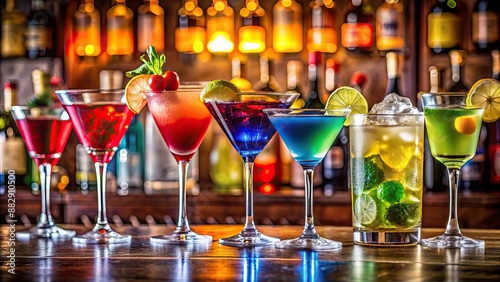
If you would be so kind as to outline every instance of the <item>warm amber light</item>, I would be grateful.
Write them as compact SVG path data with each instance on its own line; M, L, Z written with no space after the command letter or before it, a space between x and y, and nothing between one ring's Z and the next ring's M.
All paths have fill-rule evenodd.
M202 27L189 27L185 28L177 28L175 31L175 47L178 52L190 53L194 53L198 54L204 51L205 33L205 29Z
M238 34L239 36L239 43L238 48L240 52L245 53L259 53L263 52L266 48L266 33L264 28L260 26L242 26L239 30Z
M297 2L290 0L283 0L274 5L273 10L273 49L277 52L300 52L303 47L303 21L302 8Z
M231 53L234 49L234 13L233 9L225 4L225 1L214 1L213 6L207 10L207 37L208 41L207 46L208 51L215 54L224 54ZM217 6L224 8L222 10L218 10ZM223 5L216 5L221 4Z
M74 18L75 22L74 26L75 30L75 40L74 45L75 53L79 56L98 56L101 52L101 43L100 16L99 11L95 10L93 4L89 3L80 5L79 9L75 12L75 16Z
M338 47L337 42L337 37L336 32L334 28L312 28L308 30L308 39L307 48L309 52L315 52L332 53L336 52Z

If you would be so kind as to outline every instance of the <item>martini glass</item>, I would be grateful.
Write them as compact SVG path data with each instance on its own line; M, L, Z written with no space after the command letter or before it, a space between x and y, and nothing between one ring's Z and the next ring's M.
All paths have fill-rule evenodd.
M266 108L289 108L300 94L294 93L248 92L239 94L234 101L206 101L205 104L234 147L243 158L245 169L244 178L246 205L246 217L244 229L238 234L232 237L219 239L219 242L224 245L239 247L256 246L268 245L279 241L279 239L263 235L257 230L254 222L253 205L253 174L254 160L273 136L276 131L270 122L267 116L262 110Z
M301 165L304 170L305 184L305 226L302 234L298 238L281 241L276 243L275 247L283 249L289 248L294 249L323 250L341 248L342 243L320 237L317 233L314 226L313 205L313 173L315 168L323 159L338 135L350 111L348 108L331 110L319 109L263 109L269 118L289 150L293 158Z
M443 235L435 237L421 240L421 245L438 248L453 248L480 247L484 246L484 241L470 238L463 236L460 230L459 226L457 210L457 200L460 168L475 155L482 121L483 109L466 106L467 93L441 93L437 94L424 94L421 96L424 109L425 122L430 146L431 155L447 167L449 178L450 198L449 217L446 229Z
M124 90L60 90L56 92L63 106L69 114L78 138L93 161L96 169L98 210L96 223L92 230L86 233L73 237L74 243L125 243L130 242L132 236L119 234L111 228L107 219L106 210L106 175L108 162L111 160L131 122L134 114L125 103Z
M165 142L170 151L178 163L179 181L179 211L177 225L176 229L172 233L153 237L150 240L155 243L178 244L207 243L211 243L213 237L197 234L191 230L188 221L186 205L186 186L188 167L191 159L198 149L208 129L212 119L210 114L206 108L200 100L200 93L202 89L200 86L185 86L175 91L147 92L148 107Z
M30 156L38 166L41 182L41 212L37 224L28 230L27 233L31 238L62 238L73 237L76 233L73 231L64 229L56 225L50 213L50 187L52 168L58 163L72 129L72 125L68 115L62 107L38 107L12 106L11 110L17 126L28 150ZM21 235L26 232L20 232Z

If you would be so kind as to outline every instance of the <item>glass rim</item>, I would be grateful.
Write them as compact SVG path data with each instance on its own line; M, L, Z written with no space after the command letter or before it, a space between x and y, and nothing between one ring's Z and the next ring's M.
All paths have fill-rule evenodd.
M419 95L424 96L467 96L468 92L439 92L435 93L429 92L424 92Z
M268 108L262 109L262 111L267 112L275 111L278 112L294 112L292 111L309 112L346 112L346 111L350 113L351 111L351 109L346 107L346 108L325 109L314 109L308 108L304 109L296 108L297 109L289 108Z
M284 96L282 95L291 96L300 95L300 93L292 92L281 92L263 91L242 91L239 93L236 94L240 96L245 95L263 95L280 96Z
M404 113L388 114L366 113L368 114L355 113L351 113L350 116L363 116L367 117L368 116L387 117L393 117L410 116L414 116L418 117L420 116L424 116L424 114L423 112L420 112L416 113Z
M110 94L125 93L125 89L62 89L60 90L56 90L55 93L58 94Z
M61 105L55 105L41 106L37 106L19 105L13 105L12 107L11 105L11 110L15 109L16 110L28 110L33 108L44 109L55 109L53 110L60 109L65 110L63 106Z

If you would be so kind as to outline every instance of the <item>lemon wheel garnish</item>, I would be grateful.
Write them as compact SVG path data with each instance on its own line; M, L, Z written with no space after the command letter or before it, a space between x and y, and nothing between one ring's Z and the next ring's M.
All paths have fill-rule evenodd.
M468 106L480 107L484 109L483 118L483 122L494 122L500 119L500 82L494 79L490 78L486 78L478 81L472 86L468 93L466 102Z
M325 109L330 109L347 108L351 109L351 114L368 114L368 104L364 96L360 92L355 89L347 86L343 86L338 88L333 92L330 95L325 105ZM348 118L344 125L349 126Z
M144 92L147 91L151 91L148 81L151 75L139 75L132 78L128 83L125 88L126 102L130 110L136 114L140 113L140 112L147 102Z
M205 86L200 94L200 99L202 102L209 101L234 101L238 99L238 96L241 92L237 86L231 82L226 80L215 80L210 82Z

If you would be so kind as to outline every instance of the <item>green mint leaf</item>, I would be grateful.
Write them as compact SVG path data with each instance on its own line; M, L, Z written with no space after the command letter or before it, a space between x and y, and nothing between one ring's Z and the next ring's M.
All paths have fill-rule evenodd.
M144 64L134 70L126 72L126 77L133 77L137 75L144 74L163 74L163 65L166 61L166 56L163 54L160 56L154 46L150 45L146 50L146 54L141 54L140 59Z
M142 64L142 65L135 69L130 71L127 71L126 74L127 77L132 77L143 74L152 74L151 70L150 69L147 65L148 64Z

